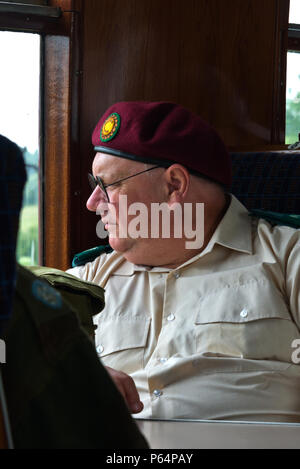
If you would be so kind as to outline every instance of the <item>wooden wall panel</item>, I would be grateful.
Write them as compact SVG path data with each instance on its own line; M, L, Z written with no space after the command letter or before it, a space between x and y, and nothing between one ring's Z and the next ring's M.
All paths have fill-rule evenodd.
M88 122L113 102L123 99L165 99L179 102L198 112L217 127L228 145L270 143L270 134L273 85L276 19L278 0L188 0L184 2L177 0L118 0L85 0L84 5L85 24L84 31L84 85L83 90L85 107L89 112Z
M108 106L119 100L168 100L180 103L201 115L217 129L230 149L245 147L257 148L279 143L279 131L275 132L274 127L278 122L279 105L274 98L274 90L278 92L280 48L278 15L282 9L288 11L288 0L172 0L84 0L83 5L83 68L80 110L81 197L80 201L81 221L81 232L78 240L81 250L99 243L95 231L95 216L87 213L84 203L89 193L85 175L90 169L94 154L91 144L91 133L97 121Z

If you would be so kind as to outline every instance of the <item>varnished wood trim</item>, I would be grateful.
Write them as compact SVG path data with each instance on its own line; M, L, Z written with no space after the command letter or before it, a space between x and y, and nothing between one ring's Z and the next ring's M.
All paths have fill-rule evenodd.
M46 266L64 269L69 266L68 254L70 247L70 241L69 236L70 228L70 122L70 41L69 37L47 36L45 40L45 100L44 113L45 117L44 132L44 204L43 208L45 220L44 225L44 262Z
M68 253L69 257L69 262L68 267L70 266L74 256L78 251L78 247L80 243L82 231L81 222L82 198L82 190L81 186L82 176L82 157L80 153L80 121L81 116L80 107L80 103L82 91L83 68L82 59L82 20L83 22L82 11L83 7L82 0L74 0L72 6L73 12L72 16L71 31L70 60L71 64L70 81L71 96L70 117L70 162L71 168L70 191L70 209L71 223L73 228L70 234L70 249Z
M45 36L45 52L44 133L45 138L44 147L44 203L43 207L44 219L44 255L43 264L52 267L64 270L70 267L72 258L76 251L80 234L81 158L80 160L79 130L80 114L79 103L81 88L82 72L80 39L81 35L81 0L70 0L64 7L69 9L70 21L69 25L70 31L69 37ZM52 4L60 2L53 0Z
M288 24L290 0L276 0L276 16L275 31L274 35L275 39L275 49L273 71L274 69L273 101L271 139L271 144L280 145L285 145L286 98L286 70L288 41Z

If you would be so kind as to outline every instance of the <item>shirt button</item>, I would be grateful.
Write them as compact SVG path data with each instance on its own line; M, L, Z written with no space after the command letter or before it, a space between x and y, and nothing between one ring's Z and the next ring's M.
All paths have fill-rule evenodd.
M156 389L156 390L153 391L153 394L157 397L159 397L163 394L161 390Z
M168 321L170 322L174 320L175 319L175 315L174 314L170 314L167 318Z
M98 354L100 355L104 350L104 347L101 345L99 345L96 349Z
M160 363L164 364L165 363L169 360L168 359L163 357L164 358L161 358L159 359Z
M246 318L248 316L248 312L247 309L243 309L240 314L240 315L242 318Z

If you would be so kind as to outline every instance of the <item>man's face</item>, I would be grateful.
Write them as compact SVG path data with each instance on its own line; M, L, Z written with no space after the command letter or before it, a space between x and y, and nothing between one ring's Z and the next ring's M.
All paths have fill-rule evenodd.
M135 263L142 263L151 242L151 238L132 238L128 232L130 221L134 219L136 215L126 215L121 212L121 217L119 212L120 202L120 196L127 196L127 209L135 202L143 203L147 207L149 215L151 212L151 202L161 203L163 196L163 192L158 181L164 170L163 168L159 168L147 173L141 174L112 186L106 188L109 199L108 204L105 195L99 186L96 187L87 202L87 208L91 211L96 211L101 217L106 229L109 234L109 242L112 248L117 251L122 252L127 259ZM99 176L103 181L105 186L121 179L129 177L146 169L145 164L101 153L97 153L93 163L92 169L94 177ZM124 232L129 234L125 238L120 236L120 232L124 237Z

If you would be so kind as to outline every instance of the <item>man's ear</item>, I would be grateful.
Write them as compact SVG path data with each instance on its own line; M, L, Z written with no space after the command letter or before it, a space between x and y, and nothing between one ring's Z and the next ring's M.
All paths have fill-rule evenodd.
M187 169L183 166L179 164L172 164L165 172L165 176L168 188L168 203L179 203L183 202L186 197L188 190L190 182L190 175Z

